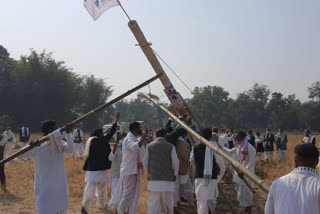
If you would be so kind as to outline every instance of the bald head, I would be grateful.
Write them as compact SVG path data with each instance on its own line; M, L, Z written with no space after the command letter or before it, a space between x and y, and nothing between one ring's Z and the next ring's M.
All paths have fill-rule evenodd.
M319 161L319 152L317 148L312 144L299 144L295 147L294 152L294 163L295 167L302 166L313 168L315 168Z

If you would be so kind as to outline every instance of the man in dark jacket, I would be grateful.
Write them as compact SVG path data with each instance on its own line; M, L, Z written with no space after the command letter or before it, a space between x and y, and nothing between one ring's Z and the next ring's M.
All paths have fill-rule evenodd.
M104 210L106 206L105 203L107 199L107 181L108 175L107 170L111 168L111 163L108 158L111 151L110 147L109 142L116 131L117 126L120 116L120 112L117 112L115 121L112 127L108 133L104 135L102 128L96 130L92 133L92 137L88 139L84 155L88 157L87 158L83 167L83 170L86 171L85 178L86 185L83 198L82 205L81 214L87 214L90 209L96 191L98 198L97 203L97 207Z
M197 201L197 210L199 214L209 213L209 211L214 214L217 199L218 195L218 183L224 174L225 170L225 165L224 161L221 156L212 151L209 147L201 143L195 145L191 154L190 161L195 167L195 193ZM211 129L207 128L202 131L202 136L212 144L213 146L218 147L218 143L212 140L212 134Z
M273 161L273 156L274 146L275 138L273 133L271 133L271 129L269 128L267 128L263 138L264 143L265 157L267 161Z
M255 147L255 138L251 129L250 131L249 129L247 137L247 141L254 147Z
M283 133L283 129L279 129L278 132L278 134L276 136L275 142L277 149L277 157L279 164L281 161L286 162L286 155L288 139L286 134Z
M19 132L19 136L20 144L21 148L25 147L27 144L30 138L30 131L26 123L24 123L24 125L20 128Z

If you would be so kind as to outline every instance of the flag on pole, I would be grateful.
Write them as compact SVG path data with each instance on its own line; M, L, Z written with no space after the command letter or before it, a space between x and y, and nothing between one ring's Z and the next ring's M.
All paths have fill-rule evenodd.
M84 0L84 6L95 21L107 10L112 7L120 5L118 0Z

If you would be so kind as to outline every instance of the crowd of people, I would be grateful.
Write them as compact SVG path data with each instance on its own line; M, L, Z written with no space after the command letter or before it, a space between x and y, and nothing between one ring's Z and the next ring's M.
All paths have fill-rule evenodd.
M233 169L222 157L178 125L170 118L165 126L155 131L155 138L147 126L143 127L139 122L132 122L129 126L128 133L123 132L118 135L117 142L111 142L111 138L115 135L120 115L119 111L111 128L107 130L100 128L93 131L87 141L83 152L85 139L84 134L80 127L67 126L65 132L61 133L57 128L56 122L51 120L43 121L41 125L41 130L44 136L49 135L48 141L26 153L23 157L33 157L35 169L35 197L37 213L42 214L65 214L69 208L67 185L64 163L64 153L72 153L74 159L85 158L84 167L86 184L83 195L81 214L88 214L91 210L94 197L97 197L96 207L103 210L112 209L119 214L137 214L141 178L147 173L148 184L147 188L150 192L148 200L148 213L157 214L163 213L172 214L176 212L183 203L191 208L195 207L197 213L202 214L214 213L219 193L218 184L229 173L236 185L237 199L242 213L252 213L253 199L253 183L249 178ZM295 169L291 173L276 180L271 186L265 208L266 214L287 213L320 213L320 179L315 170L319 160L319 154L316 145L316 138L311 135L310 131L306 129L302 144L297 145L294 152L294 163ZM215 147L220 148L249 171L253 173L257 161L272 161L275 149L278 162L286 162L286 155L288 138L281 128L275 136L268 127L261 137L260 132L227 130L215 128L203 128L197 132L211 144ZM4 148L8 144L17 144L13 132L8 128L0 137L0 159L3 159ZM26 124L21 127L19 135L21 148L27 147L30 137L30 131ZM5 190L5 181L4 166L0 166L0 177L1 185ZM111 188L111 197L108 201L107 186ZM293 200L295 205L291 205Z

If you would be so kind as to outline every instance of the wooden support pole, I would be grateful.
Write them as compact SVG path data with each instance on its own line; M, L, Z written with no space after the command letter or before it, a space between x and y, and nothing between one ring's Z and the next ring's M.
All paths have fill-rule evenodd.
M165 73L161 65L151 47L151 43L148 42L145 37L137 22L134 20L130 20L128 24L128 25L139 44L141 48L147 59L156 73L159 74L159 73L163 73L163 74L160 78L161 81L165 89L164 90L173 107L176 114L185 116L184 117L184 118L189 125L191 124L192 114L190 110L182 97L179 92L175 89L167 75ZM199 122L196 119L195 122Z
M67 126L71 125L75 126L84 120L88 118L97 113L121 100L127 96L142 88L147 85L159 78L162 74L160 72L159 74L148 80L139 85L123 94L119 96L107 103L106 103L91 111L79 118L75 120L60 128L58 129L62 132L65 131ZM32 149L49 140L49 135L47 135L35 141L33 141L26 147L22 149L8 157L0 161L0 166L27 152Z

